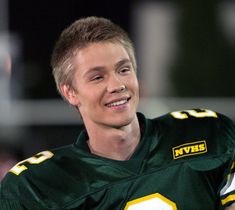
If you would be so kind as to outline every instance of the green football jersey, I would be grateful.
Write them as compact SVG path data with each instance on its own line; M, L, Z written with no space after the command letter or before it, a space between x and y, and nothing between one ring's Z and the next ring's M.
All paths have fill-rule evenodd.
M207 110L198 109L173 112L154 119L148 119L142 114L138 113L141 130L141 140L136 150L130 159L126 161L117 161L97 156L90 153L86 142L88 138L86 131L82 132L74 144L48 151L44 151L19 163L11 169L2 182L0 190L0 210L116 210L221 210L235 201L235 181L234 177L235 165L234 159L235 149L235 127L232 121L223 115Z

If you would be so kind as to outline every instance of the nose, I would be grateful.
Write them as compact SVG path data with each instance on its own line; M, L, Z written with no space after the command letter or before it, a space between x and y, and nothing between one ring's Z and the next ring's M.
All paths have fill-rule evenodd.
M110 93L118 93L123 92L126 88L126 87L119 77L118 79L118 76L111 76L109 79L108 85L107 87L107 91Z

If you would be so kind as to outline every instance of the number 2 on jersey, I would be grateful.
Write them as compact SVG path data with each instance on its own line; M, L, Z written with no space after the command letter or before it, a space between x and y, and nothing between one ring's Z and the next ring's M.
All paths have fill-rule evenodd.
M217 114L214 112L210 110L204 109L206 110L199 110L201 111L193 110L187 110L172 112L171 113L172 116L177 119L185 119L189 118L189 116L198 118L211 117L217 118Z
M29 169L25 166L25 163L34 164L38 164L44 162L46 160L51 158L54 154L52 152L48 151L44 151L39 153L34 156L24 160L18 163L12 168L9 171L17 175L18 175L25 170Z

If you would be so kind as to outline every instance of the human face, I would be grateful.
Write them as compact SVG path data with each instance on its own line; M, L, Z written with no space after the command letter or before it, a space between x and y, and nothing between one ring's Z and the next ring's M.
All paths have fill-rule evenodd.
M121 127L130 124L135 119L139 96L139 88L136 73L131 62L128 54L122 45L116 43L104 42L93 43L80 50L77 54L74 59L75 74L73 82L73 89L75 89L75 95L72 104L79 107L80 113L86 126L96 126Z

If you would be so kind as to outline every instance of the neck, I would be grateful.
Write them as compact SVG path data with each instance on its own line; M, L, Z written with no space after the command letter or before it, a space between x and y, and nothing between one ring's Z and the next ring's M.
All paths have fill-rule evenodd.
M139 123L137 117L136 118L130 125L129 125L119 128L104 128L96 129L96 132L88 131L89 136L88 145L91 153L100 156L116 160L128 160L134 152L140 140L140 134Z

